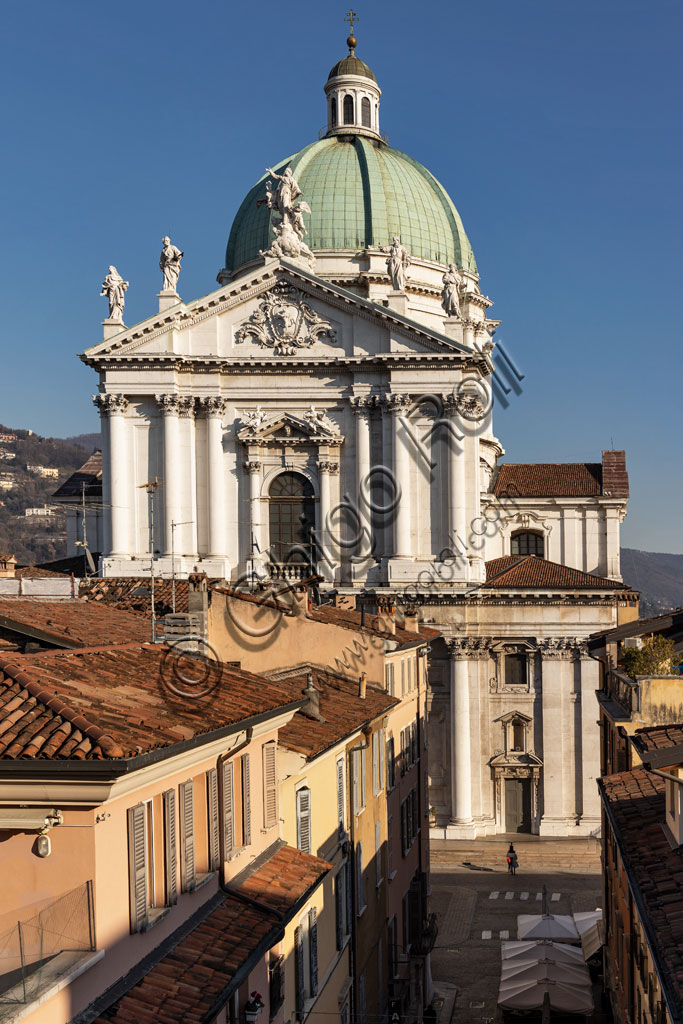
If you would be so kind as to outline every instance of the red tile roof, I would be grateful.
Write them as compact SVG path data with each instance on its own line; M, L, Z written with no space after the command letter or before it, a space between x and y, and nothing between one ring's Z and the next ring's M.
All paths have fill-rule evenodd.
M274 681L218 663L192 659L178 660L173 651L162 645L132 644L81 651L53 651L30 655L11 655L0 658L0 758L87 759L125 758L179 743L297 703L302 699L302 688L297 680ZM197 666L208 671L207 692L203 695L184 677L197 679Z
M251 956L262 950L264 955L284 934L276 915L243 902L235 896L226 895L210 901L206 917L178 942L138 983L95 1019L94 1024L196 1024L211 1020L232 994L237 973Z
M57 578L63 579L66 574L35 566L17 566L15 570L15 578L34 579Z
M378 616L366 612L364 620L360 611L347 610L328 605L315 606L307 612L307 617L312 620L327 623L351 630L358 631L364 630L374 635L390 640L394 640L401 646L425 643L439 635L440 631L425 627L420 627L419 633L404 629L397 624L395 633L386 630Z
M500 468L493 491L495 495L510 499L517 497L580 497L599 496L602 492L602 465L598 463L534 464L519 464L503 463Z
M79 598L89 602L112 606L147 616L151 616L151 583L149 577L112 577L103 579L93 578L82 581L79 586ZM173 606L172 580L155 580L154 593L155 609L156 615L160 617L172 612ZM187 612L189 585L187 580L177 580L175 586L175 610L179 613Z
M279 744L313 758L384 714L400 701L381 690L367 686L365 699L360 698L358 681L349 679L335 673L311 669L305 669L286 675L286 680L300 693L306 688L308 671L312 674L315 688L320 692L320 715L325 721L321 722L301 710L279 732ZM277 678L283 680L284 673Z
M524 587L545 588L603 590L607 589L630 590L627 586L614 580L587 573L531 555L525 556L507 555L486 562L486 586L498 588Z
M278 845L278 849L266 851L266 855L259 858L241 875L230 883L230 888L268 907L287 918L291 917L313 889L321 882L333 864L284 844Z
M664 832L665 811L664 780L641 767L600 779L600 787L608 818L617 839L631 889L642 910L643 922L669 988L678 1003L683 1003L683 852L680 847L672 848Z
M0 626L28 636L61 646L73 648L149 640L151 636L149 625L138 616L120 610L92 605L77 599L0 598Z

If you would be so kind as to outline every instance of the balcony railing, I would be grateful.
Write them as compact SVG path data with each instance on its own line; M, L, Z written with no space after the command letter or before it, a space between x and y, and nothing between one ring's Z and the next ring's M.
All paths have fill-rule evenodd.
M315 567L311 563L305 562L271 563L267 566L271 580L279 580L289 582L297 581L305 579L315 574Z
M615 668L609 668L606 679L606 688L608 696L617 702L627 713L632 714L640 711L640 684L625 673Z
M327 136L329 131L334 131L342 134L346 131L349 134L356 134L360 131L367 131L378 137L388 145L389 141L388 136L385 132L376 130L365 126L351 125L336 125L332 127L326 124L319 129L318 138L320 140Z

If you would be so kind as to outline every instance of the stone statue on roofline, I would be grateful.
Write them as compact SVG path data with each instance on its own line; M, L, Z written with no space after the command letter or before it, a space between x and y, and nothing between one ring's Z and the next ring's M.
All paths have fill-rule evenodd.
M115 266L109 266L109 272L104 279L100 295L108 297L109 307L109 311L108 320L116 322L123 323L123 312L125 304L125 292L129 286L129 282L122 279Z
M163 282L162 291L175 294L177 290L177 285L181 268L181 260L184 253L172 244L169 237L165 236L162 240L163 247L161 252L159 266L163 276Z
M267 171L277 181L276 185L269 179L265 182L266 197L257 201L257 206L266 205L271 212L271 223L275 238L270 248L265 251L260 250L260 255L293 258L304 256L312 269L315 264L315 258L311 250L302 240L307 232L303 217L304 213L310 214L311 210L308 204L301 199L302 192L293 174L291 167L287 167L281 176L268 167Z
M459 295L461 279L455 264L449 264L447 272L443 276L442 280L443 286L441 295L442 297L442 304L447 317L460 319L461 315L460 308L460 300Z
M380 251L389 254L386 262L387 270L392 281L392 287L395 292L405 292L406 276L407 269L411 262L410 256L406 248L401 244L399 236L393 236L391 247L380 246Z

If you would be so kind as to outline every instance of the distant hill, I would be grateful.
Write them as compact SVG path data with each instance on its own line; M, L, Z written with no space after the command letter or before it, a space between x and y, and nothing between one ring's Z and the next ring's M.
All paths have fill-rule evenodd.
M65 444L74 445L78 446L90 453L94 450L102 448L102 435L99 433L87 433L73 436L63 439Z
M621 570L625 582L641 592L641 601L640 612L641 616L657 613L683 606L683 554L656 553L626 548L621 548Z
M87 454L82 445L55 438L45 438L29 430L22 430L0 425L0 454L0 551L14 553L20 564L32 564L64 557L66 552L65 515L62 508L53 516L24 516L25 508L50 506L52 496L62 482L86 461ZM28 465L57 469L57 476L44 477L28 470Z

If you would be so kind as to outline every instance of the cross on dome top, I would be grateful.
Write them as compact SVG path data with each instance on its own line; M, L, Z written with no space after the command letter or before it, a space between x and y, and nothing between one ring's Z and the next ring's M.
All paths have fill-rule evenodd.
M350 33L347 39L347 45L349 48L350 55L354 55L355 48L357 44L357 41L353 33L354 21L360 20L358 16L351 7L345 16L344 20L349 22L350 26Z

